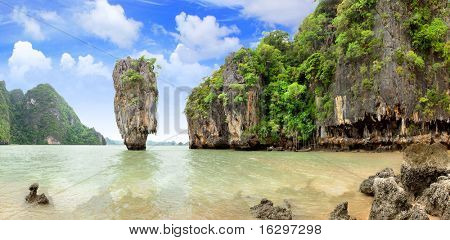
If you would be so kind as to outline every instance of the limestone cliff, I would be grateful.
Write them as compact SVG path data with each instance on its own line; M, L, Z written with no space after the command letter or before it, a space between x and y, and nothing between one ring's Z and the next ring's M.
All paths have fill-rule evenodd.
M253 136L244 133L256 125L259 121L259 98L261 94L261 89L259 81L251 86L246 86L243 76L239 73L238 66L239 62L233 54L226 59L226 63L209 79L199 87L194 90L188 100L188 105L186 109L186 113L188 117L188 125L191 148L255 148L259 143L257 139L253 139ZM205 100L201 97L206 91L208 95Z
M68 104L63 97L59 95L53 87L48 84L41 84L25 93L19 89L8 92L4 86L4 82L0 82L0 142L8 144L39 144L52 145L56 144L75 145L105 145L106 143L102 135L93 129L83 125L74 111Z
M8 91L6 89L5 83L4 81L0 81L0 145L8 144L10 141L11 136L10 131L10 116Z
M116 121L125 144L129 150L146 150L147 134L156 133L157 123L156 115L158 95L156 77L154 70L155 59L146 59L142 57L136 60L128 58L117 61L115 67L113 74L114 85L116 93L114 101Z
M379 43L372 56L356 62L342 57L338 58L331 94L334 99L334 110L330 117L318 123L318 134L321 146L342 149L362 148L373 149L397 149L413 143L423 142L428 143L439 142L450 148L450 111L449 102L450 87L448 67L448 59L442 59L441 53L431 47L421 55L417 53L424 50L416 46L418 40L411 39L411 21L417 21L416 17L422 15L412 1L400 1L378 0L374 6L369 10L373 15L373 32ZM446 23L444 42L448 46L448 1L444 0L434 1L426 12L434 17L429 25L442 19ZM420 41L427 41L426 36L420 36ZM433 29L434 33L438 35L438 29Z
M450 92L449 69L450 57L448 0L426 1L401 0L397 1L381 0L322 0L313 14L306 18L292 41L286 33L275 31L266 35L255 49L242 49L228 58L223 66L194 90L188 99L186 110L189 126L191 148L258 148L272 146L288 149L309 148L326 148L346 150L363 148L373 150L399 149L416 142L430 143L439 142L450 148Z

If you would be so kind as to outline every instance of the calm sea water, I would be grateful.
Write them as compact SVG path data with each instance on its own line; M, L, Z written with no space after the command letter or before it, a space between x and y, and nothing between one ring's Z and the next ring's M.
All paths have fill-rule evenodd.
M340 201L349 201L350 213L360 219L367 218L370 207L371 199L358 192L359 183L368 176L385 167L391 167L398 172L402 158L401 153L342 153L320 152L301 153L283 152L248 152L225 150L190 150L186 147L150 147L146 152L131 152L120 146L0 146L0 219L252 219L248 209L259 202L261 198L271 199L277 206L285 199L291 203L296 219L327 219L329 213ZM40 191L51 197L52 206L34 207L24 204L24 198L28 192L28 186L37 181L41 186Z

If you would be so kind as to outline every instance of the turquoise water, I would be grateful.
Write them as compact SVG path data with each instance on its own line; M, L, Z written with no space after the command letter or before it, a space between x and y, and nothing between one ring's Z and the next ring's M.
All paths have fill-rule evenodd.
M326 219L335 206L342 201L349 201L350 213L360 219L367 218L371 199L358 192L359 183L366 177L385 167L391 167L398 171L402 157L401 153L344 153L322 152L297 153L291 152L247 152L227 150L190 150L186 147L151 147L145 152L131 152L120 146L0 146L0 219L253 219L249 212L250 207L258 203L261 198L271 199L276 204L281 204L285 198L291 203L296 219ZM24 203L24 197L28 192L27 187L37 181L41 186L40 191L51 197L52 206L29 206Z

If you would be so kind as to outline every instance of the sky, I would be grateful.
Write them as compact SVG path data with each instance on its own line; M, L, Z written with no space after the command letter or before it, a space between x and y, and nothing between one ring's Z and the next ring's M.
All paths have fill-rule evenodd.
M158 113L158 134L148 136L152 141L188 141L186 118L183 113L186 99L190 91L223 63L226 56L242 47L254 48L265 32L281 29L293 35L304 18L313 11L317 4L314 0L102 0L0 0L0 80L5 80L8 90L19 88L26 91L41 83L50 83L75 111L83 123L89 127L93 127L106 137L117 140L121 139L115 120L113 101L114 95L112 72L116 60L127 56L138 57L143 55L156 58L159 66L157 79L159 92Z

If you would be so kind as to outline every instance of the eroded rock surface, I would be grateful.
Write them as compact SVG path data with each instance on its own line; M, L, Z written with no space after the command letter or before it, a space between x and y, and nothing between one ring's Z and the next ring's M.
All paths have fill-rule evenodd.
M378 177L378 178L382 178L395 177L394 172L392 168L386 168L384 169L372 176L370 176L366 179L360 184L360 192L361 192L370 196L373 196L374 194L373 186L374 182L374 179Z
M245 81L239 72L238 68L239 62L235 59L235 55L232 54L226 58L226 62L218 71L213 74L212 78L217 79L221 79L221 90L206 88L211 92L211 96L217 96L204 106L204 99L198 99L197 95L201 95L202 91L206 90L205 83L194 89L188 99L186 110L189 130L190 148L227 148L250 149L258 148L260 141L255 135L248 135L248 130L255 126L259 123L261 116L259 109L260 109L262 90L259 80L250 87L246 87Z
M407 52L414 49L409 33L404 23L411 19L414 13L410 4L400 1L378 0L375 4L373 32L380 39L381 44L376 51L379 57L379 62L384 62L380 66L379 71L371 77L371 85L368 89L363 87L366 73L360 71L362 66L369 66L373 64L374 59L367 58L357 62L346 60L344 55L337 64L332 90L333 114L319 123L319 145L328 148L336 148L346 150L364 148L368 150L389 150L401 149L408 145L415 143L428 143L439 142L450 148L450 120L450 111L446 111L445 107L435 107L431 114L425 114L423 110L418 112L419 99L425 95L425 89L431 89L435 86L439 86L439 91L445 94L449 93L450 85L448 71L443 68L433 73L433 62L440 61L440 56L436 54L428 54L422 74L416 74L413 69L408 69L404 62L396 61L396 54L401 50ZM436 0L431 6L430 13L435 17L441 16L449 25L449 18L445 17L445 11L440 10L448 8L448 0ZM408 81L413 77L415 81Z
M49 203L49 201L45 194L43 193L39 195L37 193L38 187L39 189L39 184L35 183L29 187L29 189L30 193L27 195L25 199L27 203L32 204L44 205L48 205Z
M406 191L410 192L416 196L420 195L424 189L428 188L430 184L437 181L438 177L447 175L448 157L447 148L441 144L436 143L431 145L425 144L414 144L405 149L404 154L404 161L401 167L401 181Z
M400 213L401 214L397 215L396 220L429 220L429 218L423 206L418 204L415 205L409 209Z
M136 60L129 58L117 60L113 74L114 86L116 91L114 104L115 108L116 121L125 144L129 150L146 150L147 134L156 133L157 123L156 115L158 95L156 77L154 70L154 59L149 59L141 58Z
M352 217L348 214L348 202L345 202L338 204L334 210L330 214L330 220L356 220L356 218Z
M437 182L431 184L430 187L423 191L422 195L418 200L425 205L425 210L431 215L440 217L441 219L445 219L449 220L450 216L449 214L450 208L450 178L447 176L443 176L438 178Z
M373 186L374 192L374 198L370 212L369 219L374 220L391 220L396 218L401 212L409 210L410 206L411 206L408 202L408 195L403 188L400 187L396 182L394 177L387 178L375 178Z
M266 220L292 220L293 215L291 210L290 207L289 203L285 202L285 204L288 206L284 207L278 206L274 206L272 201L266 199L262 199L260 203L261 204L255 205L256 206L250 208L252 215L259 219Z

